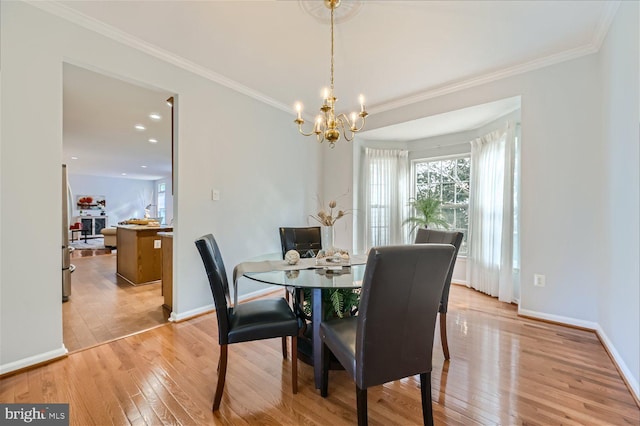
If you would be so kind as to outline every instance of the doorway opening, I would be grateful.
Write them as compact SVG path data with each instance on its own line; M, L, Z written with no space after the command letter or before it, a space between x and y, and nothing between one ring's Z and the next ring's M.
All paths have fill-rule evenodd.
M134 286L124 278L119 268L127 252L125 243L117 241L117 227L138 219L157 223L163 231L170 231L174 213L172 172L174 104L166 102L176 94L70 64L63 63L63 163L67 164L71 195L68 209L69 225L69 245L75 248L70 262L74 265L69 300L63 303L63 342L70 352L90 347L167 323L171 311L165 305L165 296L172 297L172 289L163 289L161 275ZM150 268L161 270L163 261L155 259ZM163 250L159 247L151 253L158 259ZM91 199L101 203L87 202Z

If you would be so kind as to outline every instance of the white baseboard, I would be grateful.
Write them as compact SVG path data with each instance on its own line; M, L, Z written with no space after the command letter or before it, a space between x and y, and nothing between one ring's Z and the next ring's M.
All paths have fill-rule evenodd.
M617 367L634 394L635 394L636 400L640 400L640 386L638 380L634 378L628 367L602 328L598 325L596 329L598 336L617 365Z
M640 400L640 388L638 380L634 378L626 363L620 356L614 345L603 330L598 323L588 321L580 320L573 318L549 314L518 308L518 315L524 316L532 318L550 321L561 324L578 327L594 331L597 335L607 351L612 358L624 380L628 385L637 400Z
M207 313L215 311L215 304L210 304L194 309L181 313L177 313L174 311L172 311L168 321L174 322L181 321L197 316Z
M451 283L453 284L467 286L465 287L469 287L468 282L466 280L452 279Z
M549 321L571 326L583 328L591 330L596 331L598 327L597 323L589 321L579 320L574 318L544 313L523 309L518 305L518 315Z
M69 352L63 344L62 344L61 348L36 355L25 358L12 362L5 364L0 365L0 375L25 368L35 365L57 358L64 356Z
M215 312L215 304L210 304L205 306L187 311L182 313L177 313L174 311L172 311L169 317L169 322L174 322L183 321L206 313ZM245 300L250 299L268 294L274 292L274 287L271 287L245 294L245 295L238 296L238 301L241 302Z

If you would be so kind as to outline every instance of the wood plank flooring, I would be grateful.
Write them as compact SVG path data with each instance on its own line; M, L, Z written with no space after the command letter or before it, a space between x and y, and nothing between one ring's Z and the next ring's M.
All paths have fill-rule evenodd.
M219 413L210 412L217 376L217 327L214 314L208 314L185 322L173 323L73 354L57 362L2 379L0 383L0 402L69 402L71 425L151 425L172 424L195 425L347 425L356 423L355 386L343 370L330 372L329 398L323 399L314 388L312 367L299 362L299 393L292 396L290 388L290 359L282 359L279 339L230 345L226 386ZM438 335L434 347L432 381L435 423L441 425L640 425L640 411L595 333L517 317L516 308L464 287L452 286L448 318L448 331L451 360L444 363ZM407 425L422 424L419 380L416 376L369 389L369 422L373 425Z
M116 278L116 253L96 256L73 256L72 261L76 268L72 275L72 292L68 302L63 303L63 338L65 346L70 352L92 346L166 323L169 314L162 307L161 282L139 286L133 286Z

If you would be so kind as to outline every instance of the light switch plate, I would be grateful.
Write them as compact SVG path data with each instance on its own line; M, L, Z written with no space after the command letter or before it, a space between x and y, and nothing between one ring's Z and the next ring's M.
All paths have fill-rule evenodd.
M160 249L161 247L161 240L154 240L154 249Z

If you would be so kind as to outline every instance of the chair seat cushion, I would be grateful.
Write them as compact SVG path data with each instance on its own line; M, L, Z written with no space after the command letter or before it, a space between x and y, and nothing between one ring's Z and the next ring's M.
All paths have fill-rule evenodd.
M346 318L333 320L321 323L320 328L320 337L329 348L341 364L350 375L355 378L355 353L357 322L358 318L355 316Z
M228 335L228 343L234 343L285 336L290 336L297 335L298 331L298 324L297 319L284 298L278 299L264 299L246 302L240 304L236 307L229 310L230 328Z

